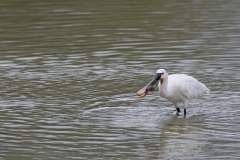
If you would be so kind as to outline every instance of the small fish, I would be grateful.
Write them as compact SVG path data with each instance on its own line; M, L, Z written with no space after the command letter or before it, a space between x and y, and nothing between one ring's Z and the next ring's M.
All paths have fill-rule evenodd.
M155 91L154 87L151 87L151 89L150 87L148 91L153 93L154 95L154 89Z

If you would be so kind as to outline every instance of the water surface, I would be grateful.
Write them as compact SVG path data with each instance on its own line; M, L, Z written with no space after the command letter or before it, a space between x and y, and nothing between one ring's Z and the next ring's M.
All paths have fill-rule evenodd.
M51 1L33 2L1 1L0 30L0 88L0 158L5 159L175 159L239 159L240 141L240 112L239 105L240 51L239 46L240 36L239 31L240 3L236 1L192 1L180 2L175 0L169 1L103 1L61 1L57 2ZM144 99L140 99L136 96L136 92L150 81L159 67L167 70L169 74L180 73L191 75L207 85L211 90L210 94L191 101L187 110L187 116L175 116L175 110L172 104L159 97L157 92L147 95Z

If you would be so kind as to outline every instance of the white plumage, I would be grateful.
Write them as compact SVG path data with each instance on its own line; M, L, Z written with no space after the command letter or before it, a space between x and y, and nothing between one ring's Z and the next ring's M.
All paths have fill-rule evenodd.
M210 90L202 83L200 82L196 79L191 76L190 76L183 74L176 74L168 75L168 74L164 69L160 69L158 70L157 70L156 74L153 80L143 88L137 92L138 96L141 97L145 97L155 83L159 80L158 87L160 96L168 100L173 103L177 110L177 115L180 110L178 106L178 102L183 102L184 110L184 114L186 114L186 109L190 100L194 98L196 98L204 94L208 94Z

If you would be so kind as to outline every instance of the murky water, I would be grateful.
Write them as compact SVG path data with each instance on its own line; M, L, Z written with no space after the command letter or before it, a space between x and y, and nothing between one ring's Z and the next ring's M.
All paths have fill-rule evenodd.
M190 1L180 2L176 0L168 1L109 1L43 1L39 2L15 1L0 2L1 13L0 18L0 88L0 159L174 159L240 159L240 117L239 99L240 59L240 51L239 47L240 37L240 1ZM175 109L171 103L159 97L157 92L148 95L143 99L139 99L135 93L148 82L159 68L165 68L169 73L185 73L195 77L212 89L210 94L194 100L189 104L186 119L182 115L175 117Z

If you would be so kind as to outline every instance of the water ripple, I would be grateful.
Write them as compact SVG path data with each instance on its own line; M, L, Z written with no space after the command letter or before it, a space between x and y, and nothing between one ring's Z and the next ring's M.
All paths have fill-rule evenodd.
M169 2L155 1L151 3L140 1L113 1L90 3L86 1L76 2L27 2L23 5L11 0L15 3L2 2L0 38L1 55L0 66L0 102L1 106L0 115L0 157L4 159L76 159L130 159L134 158L141 159L191 159L195 157L199 159L239 159L239 121L239 90L238 86L240 74L239 53L239 1L223 2L207 2L195 1L190 3L180 2ZM170 74L181 73L192 75L208 86L211 90L210 94L194 100L189 105L187 116L175 116L175 109L172 104L159 97L158 93L148 94L144 99L140 99L136 96L136 92L151 80L158 68L165 68Z

